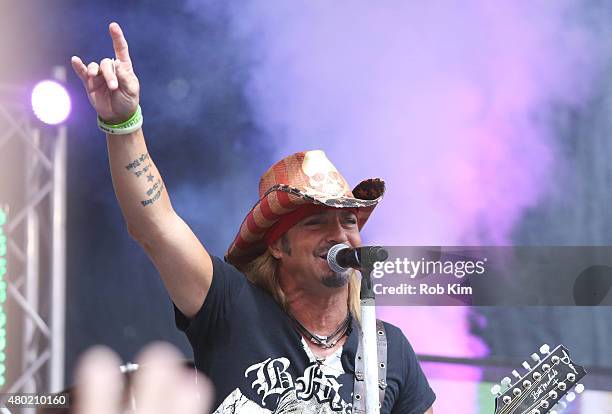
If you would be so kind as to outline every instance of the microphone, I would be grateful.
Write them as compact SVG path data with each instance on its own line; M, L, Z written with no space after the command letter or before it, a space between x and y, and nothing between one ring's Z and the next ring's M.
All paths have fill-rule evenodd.
M379 246L365 246L353 248L345 244L336 244L329 249L327 256L327 261L331 269L337 273L344 273L350 268L359 270L370 267L376 262L385 261L388 257L388 252L383 248Z

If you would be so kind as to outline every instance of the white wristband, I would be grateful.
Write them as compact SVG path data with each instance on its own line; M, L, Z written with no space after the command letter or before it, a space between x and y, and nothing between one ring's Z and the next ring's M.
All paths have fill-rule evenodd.
M143 124L143 120L142 111L139 104L136 111L128 120L123 122L119 124L109 124L105 122L98 116L98 125L99 129L108 134L117 135L123 135L132 133L136 131L141 128Z

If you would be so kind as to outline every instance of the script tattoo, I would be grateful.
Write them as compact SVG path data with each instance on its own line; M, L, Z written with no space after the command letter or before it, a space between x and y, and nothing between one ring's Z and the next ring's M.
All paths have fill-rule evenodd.
M150 159L149 153L143 153L138 158L134 159L125 166L126 170L130 171L138 178L145 175L147 182L154 182L154 184L146 190L146 194L149 198L140 201L143 207L154 204L161 196L164 186L159 178L155 183L154 181L156 177L153 174L153 164L150 162L144 163Z
M161 194L164 188L164 186L160 179L155 184L146 191L146 195L150 197L149 199L143 200L140 203L144 206L150 205L156 202L161 196Z
M148 163L143 170L135 170L139 167L144 164L146 160L150 159L149 153L143 153L137 158L128 163L125 167L128 171L132 171L138 177L151 168L152 164Z

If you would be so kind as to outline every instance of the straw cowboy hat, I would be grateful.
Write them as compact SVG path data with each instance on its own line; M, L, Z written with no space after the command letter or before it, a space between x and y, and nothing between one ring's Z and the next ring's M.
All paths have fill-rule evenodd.
M241 225L238 233L225 255L225 260L239 268L264 253L267 248L271 232L275 232L275 226L289 215L299 213L315 206L355 209L360 231L373 210L382 198L385 190L384 180L377 178L367 179L361 182L351 191L347 182L320 149L296 153L286 157L275 164L262 175L259 185L259 200L249 212Z

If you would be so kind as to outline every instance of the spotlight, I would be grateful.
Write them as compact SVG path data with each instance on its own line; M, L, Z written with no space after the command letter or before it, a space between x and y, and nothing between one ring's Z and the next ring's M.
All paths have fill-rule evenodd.
M71 109L71 103L69 95L63 85L55 81L46 80L38 83L34 88L32 92L32 107L35 114L39 120L46 124L55 125L62 123L67 119Z

